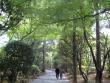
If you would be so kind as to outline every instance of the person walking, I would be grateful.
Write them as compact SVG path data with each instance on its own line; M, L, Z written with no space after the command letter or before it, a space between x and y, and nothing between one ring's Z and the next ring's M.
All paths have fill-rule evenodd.
M55 71L57 80L59 78L59 74L60 72L59 68L56 68Z
M64 70L60 69L60 79L62 79L63 75L63 71Z

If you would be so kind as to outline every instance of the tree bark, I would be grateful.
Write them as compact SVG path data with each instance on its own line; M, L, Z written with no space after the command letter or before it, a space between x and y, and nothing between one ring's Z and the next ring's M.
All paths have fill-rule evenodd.
M73 48L72 54L73 52L72 56L73 54L73 83L77 83L77 59L76 48L77 50L76 41L76 27L72 28L74 29L73 32L73 36L72 41L73 45L72 50Z
M96 69L96 83L101 83L102 78L102 74L101 61L101 56L100 43L100 33L99 29L100 31L99 21L99 17L97 15L96 22L96 60L98 69Z
M82 60L81 54L79 54L78 62L79 64L79 68L80 74L81 74L83 78L85 83L89 82L88 81L88 78L86 74L85 74L82 69L82 65L81 62L82 64L81 58Z
M96 17L95 15L96 27L96 60L97 64L96 73L96 83L102 83L102 74L101 61L101 55L100 42L100 28L99 19L99 15L97 15ZM98 1L94 1L94 5L95 11L97 14L99 12L99 8L98 5L99 5Z
M96 73L96 83L102 83L102 70L97 70Z
M43 65L42 72L45 72L45 46L46 42L44 40L43 45L43 62L42 67Z
M15 71L13 70L12 69L10 76L8 76L9 80L9 83L15 83L16 81L17 75Z

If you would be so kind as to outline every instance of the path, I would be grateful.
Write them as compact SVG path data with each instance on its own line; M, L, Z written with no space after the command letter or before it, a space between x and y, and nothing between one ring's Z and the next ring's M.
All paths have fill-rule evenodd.
M69 79L68 81L66 77L64 74L62 79L58 79L58 81L55 77L55 75L54 71L50 70L46 70L46 73L38 78L39 79L36 79L29 83L69 83Z

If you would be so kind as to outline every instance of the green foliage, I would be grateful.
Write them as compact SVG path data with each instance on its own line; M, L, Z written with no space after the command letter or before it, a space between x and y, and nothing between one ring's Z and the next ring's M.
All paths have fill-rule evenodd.
M6 68L12 69L13 71L13 69L17 71L24 71L22 70L27 71L25 70L29 71L28 70L32 64L34 60L34 57L32 48L28 45L24 43L18 41L14 41L12 42L7 44L5 48L4 49L6 53L6 57L5 55L7 62L8 60L8 67Z
M33 64L30 70L31 74L33 75L37 74L35 75L39 75L41 71L38 66L34 65Z
M13 83L15 83L18 73L21 72L25 75L26 75L31 67L32 63L33 65L34 60L34 56L32 47L22 42L18 41L12 41L14 42L10 42L6 45L7 46L3 48L5 49L1 52L4 52L0 54L2 54L2 56L0 56L0 67L1 65L0 69L0 73L1 72L4 74L2 75L8 77L10 82Z
M0 19L1 17L0 22L0 30L8 31L6 30L10 29L15 28L15 27L23 18L25 11L23 10L29 6L28 4L29 0L15 0L17 1L13 0L0 0L0 7L1 5L0 10Z

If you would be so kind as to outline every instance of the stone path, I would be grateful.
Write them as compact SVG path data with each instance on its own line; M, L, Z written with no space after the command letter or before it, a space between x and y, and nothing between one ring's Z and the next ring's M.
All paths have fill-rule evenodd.
M43 75L39 77L31 82L29 83L69 83L69 79L68 81L65 75L63 75L63 77L64 78L60 79L57 80L55 76L55 72L51 70L46 70L46 73Z

